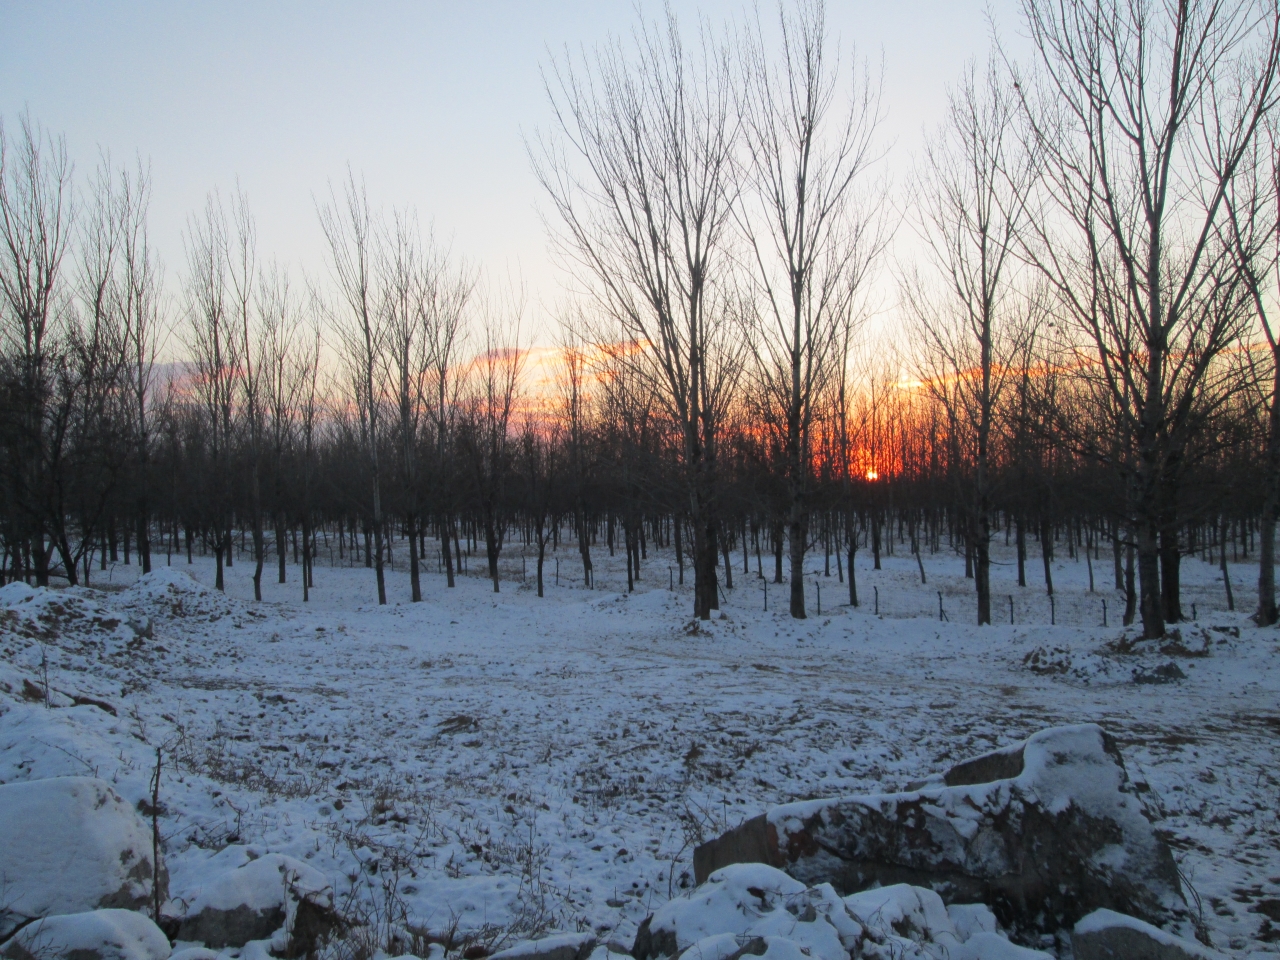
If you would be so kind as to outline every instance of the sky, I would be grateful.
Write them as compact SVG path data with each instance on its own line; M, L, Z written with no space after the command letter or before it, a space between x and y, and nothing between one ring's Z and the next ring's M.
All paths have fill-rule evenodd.
M551 254L540 212L546 205L530 166L526 144L552 119L539 72L554 54L630 34L639 17L660 16L662 4L629 0L409 2L83 2L0 0L0 116L11 133L23 109L53 134L63 134L82 180L107 150L115 161L149 163L153 182L151 228L172 289L181 283L185 223L215 187L226 194L240 184L257 220L260 253L316 275L325 271L325 250L315 208L350 169L365 180L374 206L411 208L453 252L481 266L490 277L522 282L536 339L549 340L547 318L562 300L563 278ZM845 0L829 3L828 20L846 59L854 52L884 69L886 168L899 182L920 146L923 131L941 120L947 91L969 60L990 55L990 14L1005 39L1017 44L1017 0ZM701 13L714 24L745 16L751 7L740 0L671 1L677 16L688 25Z

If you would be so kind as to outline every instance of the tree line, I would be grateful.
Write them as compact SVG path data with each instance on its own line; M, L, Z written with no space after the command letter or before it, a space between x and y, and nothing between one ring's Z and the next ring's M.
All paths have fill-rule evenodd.
M282 583L292 550L306 600L318 550L356 556L373 569L380 604L392 550L407 551L411 600L421 601L423 566L439 566L451 587L474 543L498 592L501 556L514 537L535 548L538 595L548 549L571 537L590 585L593 549L624 550L631 587L652 544L674 550L681 583L690 570L695 617L709 618L736 569L788 585L791 616L806 616L805 558L819 551L858 605L855 554L909 551L957 550L974 582L978 623L991 623L991 542L1003 533L1025 584L1035 551L1050 595L1055 550L1099 561L1149 638L1181 619L1180 558L1196 553L1219 561L1232 607L1227 549L1258 558L1257 622L1275 624L1274 539L1280 500L1280 353L1274 316L1280 249L1280 10L1274 0L1225 5L1189 0L1023 0L1022 23L1031 54L1020 63L997 42L990 61L972 63L948 91L946 115L901 183L889 182L881 84L867 64L839 57L820 0L796 0L771 20L686 31L672 13L586 52L552 57L543 75L555 122L528 145L547 203L548 230L573 292L540 326L555 331L555 347L531 351L529 309L519 285L497 284L422 228L411 210L378 211L353 172L316 204L329 260L303 281L260 251L248 198L215 194L188 220L176 282L168 284L147 230L150 171L103 158L91 176L77 180L64 142L24 115L11 136L0 126L0 282L3 353L0 369L3 577L85 583L122 549L149 571L153 553L213 552L219 589L240 537L252 556L256 597L270 558ZM531 383L532 357L547 375Z

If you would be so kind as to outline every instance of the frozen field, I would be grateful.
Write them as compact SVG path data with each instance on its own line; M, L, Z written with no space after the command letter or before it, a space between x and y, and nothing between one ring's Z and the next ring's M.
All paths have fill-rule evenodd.
M1194 558L1184 560L1185 608L1200 615L1167 650L1125 644L1108 555L1094 565L1098 592L1089 594L1084 560L1055 564L1057 626L1050 626L1038 555L1028 562L1029 588L1013 587L1011 564L993 570L995 627L972 627L973 600L958 557L925 556L929 583L922 587L913 557L894 556L876 573L865 550L858 555L859 611L847 606L847 586L822 576L822 613L800 623L785 616L785 587L771 586L765 614L761 581L738 563L721 620L692 624L690 587L668 591L668 558L650 556L635 594L625 595L624 559L596 550L597 591L567 581L579 565L575 549L561 546L562 586L549 562L546 598L521 583L518 548L506 558L500 596L480 574L480 558L452 592L434 571L424 578L425 603L410 605L404 569L388 572L389 607L376 606L372 570L317 566L311 604L303 605L295 566L286 585L265 582L266 601L254 604L247 556L229 570L227 596L212 592L212 560L178 558L135 585L136 566L94 573L95 588L36 592L13 584L0 594L0 782L96 771L133 803L144 798L160 747L162 821L175 898L214 865L236 866L254 852L282 852L308 861L333 877L352 912L494 947L541 931L593 929L628 945L644 916L692 881L691 846L775 804L799 798L895 790L950 763L1055 725L1095 720L1115 735L1202 908L1216 946L1241 957L1280 955L1280 630L1258 631L1242 613L1227 613L1218 571ZM1239 606L1252 610L1253 565L1231 567ZM1172 661L1186 678L1166 683L1133 683ZM60 710L22 699L46 681ZM875 587L883 617L871 614ZM1111 626L1101 627L1104 596Z

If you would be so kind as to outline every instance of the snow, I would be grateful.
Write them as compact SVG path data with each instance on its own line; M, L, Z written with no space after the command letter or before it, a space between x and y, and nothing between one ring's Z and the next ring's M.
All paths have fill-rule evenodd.
M667 591L669 556L650 550L636 594L625 594L625 558L595 551L598 590L583 590L574 544L561 545L561 586L549 562L545 600L520 583L518 554L505 560L501 593L474 572L450 592L434 570L423 574L425 603L410 605L403 563L388 571L389 606L376 606L372 570L319 565L311 604L302 604L297 566L279 586L268 562L262 603L254 603L247 555L227 570L228 595L212 591L213 561L180 558L137 581L134 566L93 572L94 587L50 591L0 587L0 780L11 785L54 776L97 775L131 807L147 802L157 746L162 749L161 818L176 914L217 875L275 853L319 870L341 904L396 905L415 926L440 935L452 927L496 950L545 933L585 931L629 945L642 919L692 888L692 846L775 806L825 797L893 793L965 759L1063 725L1097 724L1117 739L1143 810L1169 838L1182 871L1203 900L1205 923L1217 947L1234 956L1280 956L1255 905L1279 897L1280 634L1220 609L1221 582L1212 566L1184 559L1185 605L1197 602L1201 619L1181 626L1180 651L1141 642L1119 625L1114 594L1088 593L1083 560L1055 564L1057 626L1051 626L1043 589L1014 587L1010 565L993 569L996 611L1014 594L1017 625L971 626L972 602L959 557L926 554L929 584L920 586L914 557L886 557L882 572L858 556L859 610L848 608L837 578L822 579L823 614L795 622L778 610L785 588L772 585L765 614L760 581L737 566L722 619L690 623L691 586ZM1158 686L1131 683L1135 669L1152 670L1173 658L1188 679ZM109 706L46 706L23 696L23 682L43 686L42 655L55 705L89 697ZM1067 670L1041 673L1025 661L1036 650L1061 651ZM1255 574L1243 564L1231 568L1237 588ZM1101 597L1112 600L1109 628L1100 627ZM937 621L937 591L942 590L949 622ZM879 588L882 617L870 613L873 587Z
M1121 928L1140 933L1160 944L1176 948L1185 954L1207 960L1221 960L1222 955L1216 951L1205 948L1201 945L1173 935L1139 919L1107 909L1098 909L1080 919L1073 928L1073 936L1083 936L1102 932L1110 929Z
M100 906L132 907L146 903L151 891L151 835L137 814L106 782L88 777L58 777L0 785L0 824L4 825L5 841L0 846L0 937L8 936L23 919L93 910Z
M332 891L330 882L326 876L306 863L280 854L269 854L252 860L240 867L215 875L194 893L186 913L193 915L207 909L226 911L242 905L259 912L286 906L290 909L289 920L299 898L307 898L326 906L330 905Z
M935 892L904 884L895 885L859 892L843 899L850 911L866 925L874 927L886 934L909 934L912 939L943 943L956 943L960 939L941 899Z
M946 907L948 917L961 940L967 940L978 933L995 933L997 929L997 920L990 908L983 904L951 904Z
M162 931L148 918L137 912L121 909L105 909L95 911L57 915L38 920L21 929L6 945L6 949L18 948L35 957L77 957L81 960L167 960L171 955L170 944Z

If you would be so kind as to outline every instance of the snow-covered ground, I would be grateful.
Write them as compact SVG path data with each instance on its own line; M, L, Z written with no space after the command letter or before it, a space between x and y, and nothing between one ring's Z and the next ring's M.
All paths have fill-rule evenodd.
M111 781L129 802L148 801L157 746L161 752L161 822L174 897L191 898L208 872L272 851L305 860L333 878L345 909L494 947L545 931L592 930L628 945L643 917L692 884L692 846L776 804L802 798L895 790L952 762L1058 724L1096 721L1116 736L1150 814L1170 842L1217 946L1237 956L1280 956L1280 630L1256 630L1243 613L1226 613L1220 574L1197 558L1183 561L1185 611L1199 613L1173 646L1129 644L1106 555L1093 566L1099 592L1089 594L1084 560L1055 563L1056 627L1033 558L1027 588L1017 588L1003 547L992 579L996 627L974 627L971 586L954 554L925 555L928 584L921 586L914 556L894 556L875 572L865 550L857 558L861 609L847 607L847 586L812 573L808 621L786 617L784 587L770 585L766 614L762 581L737 566L721 619L691 622L691 588L668 589L670 558L651 551L635 594L626 595L624 559L596 549L597 590L569 580L580 567L573 545L560 546L561 586L549 561L545 599L521 582L518 544L504 561L503 593L495 595L477 556L452 592L434 570L424 577L425 602L411 605L403 565L388 573L389 606L377 607L372 570L317 566L311 603L303 605L296 566L283 586L268 563L262 604L253 602L248 557L229 568L227 596L212 591L212 560L178 558L136 583L136 566L94 572L94 588L32 592L21 583L0 589L0 782L91 772ZM1241 562L1230 572L1242 607L1251 609L1254 566ZM1136 684L1133 677L1160 678L1171 662L1186 679ZM34 701L47 675L55 710ZM816 615L815 579L821 582L822 614Z

